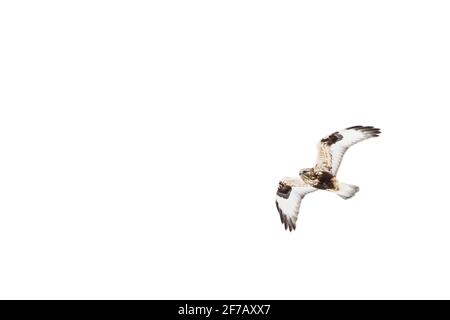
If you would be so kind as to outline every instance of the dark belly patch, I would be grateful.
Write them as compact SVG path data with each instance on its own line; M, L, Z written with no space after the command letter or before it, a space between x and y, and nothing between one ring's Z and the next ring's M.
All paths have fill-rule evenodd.
M321 172L317 173L317 182L314 186L315 188L324 190L331 189L336 189L335 181L334 177L331 173L323 171L324 172Z

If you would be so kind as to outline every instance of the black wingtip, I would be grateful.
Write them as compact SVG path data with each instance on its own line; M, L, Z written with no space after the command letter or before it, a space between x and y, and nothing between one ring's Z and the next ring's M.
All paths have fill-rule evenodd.
M361 128L363 128L363 126L357 125L358 126L354 126L346 128L346 130L356 129L357 130Z
M280 217L281 223L284 225L285 229L285 230L289 230L291 232L296 229L296 224L293 220L289 218L284 214L279 206L278 201L276 201L276 207Z
M278 201L276 201L276 207L280 217L281 223L285 223L283 221L283 215L280 207L279 206Z
M373 137L377 137L381 134L381 130L372 126L366 126L356 125L358 126L354 126L346 128L346 130L356 130L361 131L368 134Z

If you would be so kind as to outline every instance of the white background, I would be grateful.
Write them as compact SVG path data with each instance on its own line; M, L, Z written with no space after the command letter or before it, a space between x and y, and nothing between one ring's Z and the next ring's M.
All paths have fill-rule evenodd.
M237 1L3 1L0 6L0 298L130 298L145 299L250 298L254 299L351 298L450 298L450 244L448 107L450 103L450 3L444 1ZM351 147L337 177L362 188L355 198L346 201L324 191L308 195L303 201L296 233L285 232L273 202L279 178L296 175L301 168L314 166L318 139L334 131L353 125L372 125L382 129L382 136Z

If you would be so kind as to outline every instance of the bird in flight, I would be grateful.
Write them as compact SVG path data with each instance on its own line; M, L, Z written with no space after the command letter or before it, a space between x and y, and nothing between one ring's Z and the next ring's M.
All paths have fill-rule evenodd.
M380 129L375 128L371 126L353 126L337 132L335 132L321 140L319 146L319 154L317 162L314 168L309 168L300 170L299 177L282 179L279 184L276 196L276 206L279 213L281 221L289 231L295 230L300 206L302 200L306 194L319 190L324 190L332 192L345 199L351 198L359 191L359 187L341 182L336 179L336 175L343 157L348 148L357 143L370 138L376 137L381 133Z

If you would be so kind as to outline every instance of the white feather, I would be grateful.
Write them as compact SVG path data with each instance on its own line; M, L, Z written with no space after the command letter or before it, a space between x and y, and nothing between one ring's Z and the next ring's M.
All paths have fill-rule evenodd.
M283 182L293 186L287 198L277 195L276 198L276 204L278 211L280 215L281 222L285 225L285 229L289 229L290 231L295 230L300 206L302 200L305 195L312 192L316 191L317 189L306 185L301 179L297 178L290 179L284 179Z
M338 141L330 145L323 141L329 138L330 136L323 139L319 146L319 156L316 167L321 168L326 170L330 169L331 174L336 175L344 155L348 148L357 143L370 138L379 136L380 130L373 127L355 126L340 131L333 134L343 138ZM331 168L329 168L330 160L331 162Z

